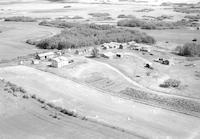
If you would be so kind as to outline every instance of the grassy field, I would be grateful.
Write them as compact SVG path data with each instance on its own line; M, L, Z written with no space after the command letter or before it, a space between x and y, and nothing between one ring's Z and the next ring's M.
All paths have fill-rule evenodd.
M60 68L53 68L49 66L50 61L40 61L40 64L30 66L31 60L24 62L24 66L19 66L19 61L15 61L11 59L42 51L44 50L25 43L28 39L35 41L51 37L61 32L62 28L51 27L38 25L39 21L53 19L66 20L70 22L106 24L116 25L119 20L118 15L126 15L124 19L129 18L133 16L147 20L158 18L164 15L170 18L163 21L176 21L184 18L187 14L174 12L172 7L166 7L149 4L136 4L130 3L116 4L102 4L92 3L88 0L87 3L70 3L56 2L53 0L20 0L22 1L12 0L8 1L2 0L0 3L0 41L0 60L6 62L0 65L0 79L4 78L9 81L23 88L29 93L50 102L42 104L31 98L25 99L17 94L5 92L4 86L0 80L0 138L12 138L21 139L34 138L38 139L48 138L52 139L77 138L132 138L167 139L200 139L200 120L199 116L200 82L200 61L196 58L188 58L175 55L172 51L179 45L189 42L196 38L198 43L200 43L200 31L194 28L189 28L170 30L141 30L156 39L157 43L151 46L151 54L132 50L106 50L105 52L111 51L124 53L126 55L122 58L114 59L97 58L91 59L69 53L64 56L71 56L74 60L73 64ZM12 17L15 16L23 16L37 19L38 22L33 23L11 22L4 22L5 17ZM176 88L161 88L160 85L169 78L180 81L180 86ZM63 115L50 105L54 105L69 111L83 115L84 118ZM166 66L152 61L158 58L165 58L170 60L170 65ZM153 70L143 67L147 63L152 63ZM83 34L89 36L84 29ZM126 34L122 34L124 38L128 38ZM7 63L5 59L9 59L12 61ZM149 12L141 9L151 9ZM92 122L84 119L90 119L95 122ZM135 93L135 89L141 90ZM69 37L68 33L64 35Z
M152 51L153 55L149 55L148 53L144 54L144 56L142 52L140 52L132 50L132 52L125 52L125 56L121 59L103 60L103 62L107 63L119 70L126 75L135 81L144 86L150 89L168 93L178 95L196 98L200 98L199 91L199 80L198 73L200 65L200 63L198 60L194 61L189 61L182 57L171 54L167 52L153 52ZM181 81L181 87L177 88L178 89L170 88L162 88L158 86L163 83L166 80L171 78L172 79L176 79ZM159 63L153 62L154 60L159 58L159 57L167 59L169 59L171 64L169 66L163 65ZM152 63L152 65L154 69L152 70L144 68L145 63ZM194 64L196 66L191 66Z
M107 91L116 93L127 88L128 87L133 87L134 85L130 83L126 80L120 75L115 71L111 69L105 65L94 60L87 59L83 57L71 57L75 62L72 64L62 68L52 68L48 66L45 65L49 63L42 63L38 65L30 65L33 67L40 70L47 71L53 73L62 77L69 78L76 81L83 83L88 84L94 87ZM98 69L96 68L97 66L98 68Z
M199 128L200 120L197 118L182 114L157 108L127 100L122 99L117 97L102 93L86 86L78 84L69 80L59 77L49 73L40 71L30 68L23 66L19 66L15 67L0 68L0 76L24 88L29 92L50 101L55 104L81 113L96 120L105 122L125 129L138 134L144 137L151 138L161 138L167 136L173 138L188 138L194 135L198 138L200 136L198 132ZM39 80L42 78L44 80Z
M3 90L5 88L4 83L0 81L0 110L1 108L0 115L0 138L13 138L17 139L38 138L36 139L43 138L53 139L76 138L100 138L104 139L111 138L115 139L116 138L128 138L132 139L132 138L136 139L137 137L126 133L120 132L114 129L107 127L94 123L87 121L80 120L80 119L64 115L55 110L40 103L31 98L25 99L19 96L14 96L10 93ZM54 115L57 115L58 118L53 118Z
M37 25L37 23L24 23L8 22L10 23L4 22L0 22L0 30L2 27L3 31L4 32L0 33L1 44L0 47L0 59L6 59L15 58L19 56L22 56L36 52L42 50L39 50L34 46L29 45L25 43L27 39L31 39L35 40L40 39L45 37L54 35L60 32L60 29L55 28L45 27Z

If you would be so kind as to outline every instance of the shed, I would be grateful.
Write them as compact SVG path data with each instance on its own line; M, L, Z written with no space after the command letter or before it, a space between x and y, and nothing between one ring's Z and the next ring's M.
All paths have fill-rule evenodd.
M55 57L55 53L53 52L47 52L45 53L41 53L36 55L36 58L40 60L43 60L53 58Z

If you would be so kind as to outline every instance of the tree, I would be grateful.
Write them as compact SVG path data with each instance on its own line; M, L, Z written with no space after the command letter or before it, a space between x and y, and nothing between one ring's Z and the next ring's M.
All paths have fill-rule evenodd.
M93 48L91 53L92 57L98 57L99 55L99 50L95 47Z

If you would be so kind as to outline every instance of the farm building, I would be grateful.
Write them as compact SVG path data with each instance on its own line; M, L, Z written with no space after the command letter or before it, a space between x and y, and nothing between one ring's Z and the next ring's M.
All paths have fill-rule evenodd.
M107 52L103 54L103 57L111 59L117 56L113 53L111 52Z
M130 41L132 42L128 42L127 45L133 45L137 43L134 41Z
M43 60L53 58L55 57L55 53L53 52L47 52L45 53L41 53L36 55L36 58L40 60Z
M151 52L151 49L147 47L142 47L141 46L140 51L148 52Z
M39 60L33 59L32 62L32 64L36 65L39 64Z
M115 49L119 48L120 44L120 43L115 42L111 42L109 43L105 43L100 47L103 49Z
M134 43L136 44L131 44L130 47L130 49L140 51L146 52L150 52L151 50L149 46L148 45L140 44Z
M54 53L57 55L60 56L62 55L62 51L60 50Z
M62 56L54 58L50 61L52 61L52 65L51 66L56 68L60 68L64 66L68 65L70 60L66 57Z

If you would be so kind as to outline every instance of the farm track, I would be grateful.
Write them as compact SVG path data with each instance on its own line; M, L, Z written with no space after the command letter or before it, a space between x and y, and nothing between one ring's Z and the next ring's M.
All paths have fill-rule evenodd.
M171 97L173 97L185 99L189 100L200 101L200 99L196 98L192 98L178 95L171 94L165 93L167 92L156 91L142 85L133 80L121 71L113 66L109 64L95 60L97 62L100 64L101 64L107 67L116 72L129 82L133 84L134 85L133 88L135 87L134 86L140 87L139 88L141 91L145 91L160 95ZM88 59L92 61L94 60ZM138 88L134 88L136 89L138 89Z

